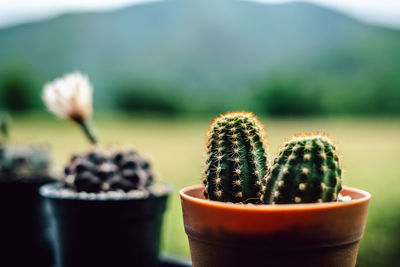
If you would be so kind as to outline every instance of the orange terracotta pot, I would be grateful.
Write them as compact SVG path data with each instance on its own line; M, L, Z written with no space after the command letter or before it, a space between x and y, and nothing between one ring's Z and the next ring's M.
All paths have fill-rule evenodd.
M338 267L355 266L359 246L365 227L370 194L361 190L345 187L342 191L342 195L350 195L352 200L347 202L299 204L263 205L249 205L231 204L203 199L203 186L193 186L182 189L180 192L185 230L188 236L193 266L197 267L272 266L333 266Z

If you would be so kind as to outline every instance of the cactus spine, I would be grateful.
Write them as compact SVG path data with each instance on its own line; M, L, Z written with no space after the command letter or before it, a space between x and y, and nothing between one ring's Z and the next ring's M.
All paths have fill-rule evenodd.
M336 201L341 188L341 170L339 164L339 159L335 147L332 142L327 136L312 134L294 138L285 145L281 150L279 156L275 158L274 162L263 181L265 184L264 203L269 204L304 203L325 202Z
M242 112L233 112L224 114L216 118L211 124L207 136L207 157L203 180L205 187L204 194L207 199L226 202L243 203L260 203L262 198L261 190L262 186L261 181L266 172L267 157L264 146L264 133L262 125L252 113Z

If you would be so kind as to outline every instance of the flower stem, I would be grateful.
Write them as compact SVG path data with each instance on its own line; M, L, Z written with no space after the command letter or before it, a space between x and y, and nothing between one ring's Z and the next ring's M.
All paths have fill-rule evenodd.
M83 120L79 122L79 123L83 130L85 134L93 145L97 144L98 141L96 136L94 132L94 130L92 126L88 121Z

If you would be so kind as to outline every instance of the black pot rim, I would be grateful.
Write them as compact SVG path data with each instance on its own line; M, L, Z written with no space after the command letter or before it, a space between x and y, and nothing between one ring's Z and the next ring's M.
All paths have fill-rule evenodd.
M5 179L1 179L1 173L0 176L0 185L3 184L44 184L51 183L57 181L57 178L56 178L52 176L34 176L27 178L15 178Z
M127 196L123 198L103 198L105 199L97 198L88 198L72 197L58 196L51 194L46 194L45 190L50 188L59 189L64 187L58 182L50 183L43 185L39 188L39 192L40 196L46 199L61 200L71 201L92 202L111 202L134 201L139 201L147 199L158 198L162 198L171 195L174 189L172 185L165 183L155 183L155 185L163 188L163 192L151 193L147 196L141 197L131 197ZM96 194L98 193L93 193Z

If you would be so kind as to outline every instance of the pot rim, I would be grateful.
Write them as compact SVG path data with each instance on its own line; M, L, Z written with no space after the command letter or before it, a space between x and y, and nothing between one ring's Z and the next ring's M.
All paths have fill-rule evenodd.
M78 196L70 197L72 196L57 196L50 193L46 193L45 190L47 188L52 188L63 187L57 182L49 183L42 185L39 189L39 193L42 198L54 200L78 201L95 202L113 202L132 201L136 201L155 198L160 198L171 195L175 188L170 184L165 183L161 182L154 183L155 185L163 187L164 191L160 193L161 192L154 193L147 196L142 196L138 197L128 196L121 198L114 198L108 197L103 199L101 198L82 198ZM86 192L86 194L92 194L87 192ZM93 194L98 194L97 192Z
M193 190L197 190L204 186L200 185L193 185L181 189L179 193L182 199L188 201L193 202L199 205L206 206L210 208L216 208L229 210L246 211L278 211L276 210L289 211L316 210L331 209L358 205L364 202L368 202L371 197L370 193L363 190L358 189L344 186L341 192L345 191L349 192L353 192L357 194L361 195L361 197L344 202L334 202L312 203L290 204L277 204L273 205L269 204L245 204L229 203L211 200L203 199L193 196L189 195L188 192Z

